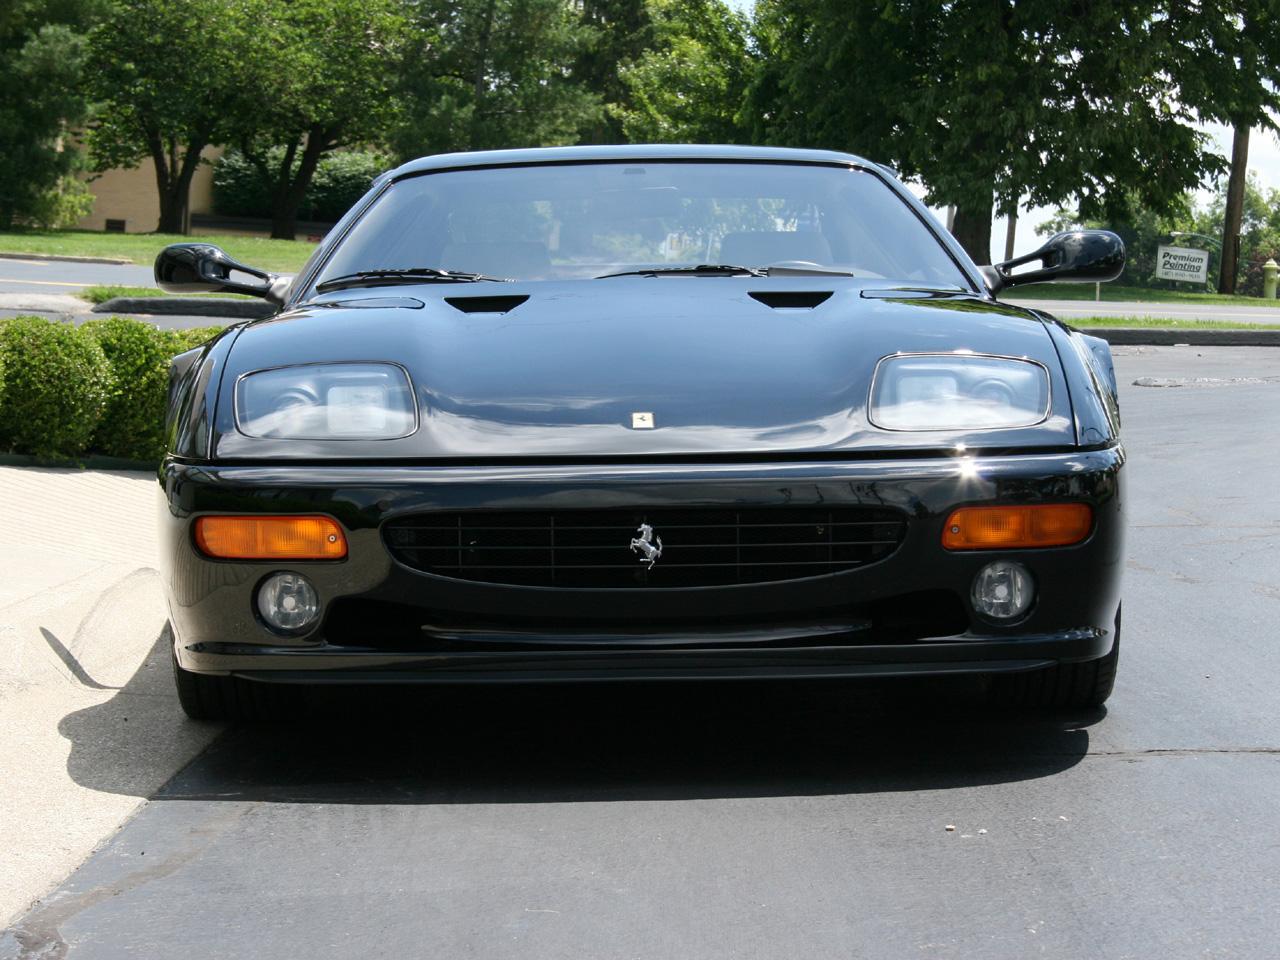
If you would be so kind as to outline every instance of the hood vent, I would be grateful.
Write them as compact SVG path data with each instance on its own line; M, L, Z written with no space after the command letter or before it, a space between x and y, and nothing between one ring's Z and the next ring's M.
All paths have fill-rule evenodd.
M773 309L786 308L812 309L823 303L832 296L832 291L763 291L748 293L751 298Z
M520 306L530 298L526 295L500 296L446 297L445 301L454 308L465 313L506 313Z

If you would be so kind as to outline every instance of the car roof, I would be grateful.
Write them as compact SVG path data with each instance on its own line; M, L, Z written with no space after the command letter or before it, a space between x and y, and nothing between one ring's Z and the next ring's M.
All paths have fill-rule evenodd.
M439 170L486 166L520 165L562 162L587 162L645 160L709 160L851 164L863 166L880 166L858 156L834 151L755 146L646 144L642 145L614 145L516 149L439 154L410 161L390 172L389 176L396 179L415 174Z

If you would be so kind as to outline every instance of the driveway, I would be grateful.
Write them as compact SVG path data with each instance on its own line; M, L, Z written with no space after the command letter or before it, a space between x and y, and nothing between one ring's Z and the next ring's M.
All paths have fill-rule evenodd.
M78 691L60 720L31 720L32 776L4 797L17 869L68 833L79 836L81 810L138 808L129 823L0 937L0 956L241 958L246 956L516 958L1112 958L1273 957L1280 932L1280 710L1276 624L1280 609L1280 504L1271 493L1280 463L1280 351L1216 348L1118 348L1129 462L1126 502L1131 521L1120 679L1109 709L1041 719L982 710L974 687L964 683L711 684L331 691L299 699L293 724L233 727L184 768L212 731L180 720L159 677L154 577L144 573L115 593L143 609L48 628L60 638L109 634L143 652L132 675L69 662L38 636L25 642L72 689L87 677L115 690ZM79 501L105 505L38 478L14 568L74 531L45 536L43 524ZM139 552L152 527L138 500L111 509ZM145 736L117 733L146 707ZM50 815L38 795L73 797ZM164 785L158 755L179 773ZM145 568L141 551L121 563Z

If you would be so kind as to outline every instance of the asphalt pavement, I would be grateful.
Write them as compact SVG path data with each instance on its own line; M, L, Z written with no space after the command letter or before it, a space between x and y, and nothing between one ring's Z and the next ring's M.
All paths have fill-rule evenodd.
M329 692L299 701L295 723L231 728L155 795L117 835L0 938L0 957L221 957L698 958L1274 958L1280 932L1280 656L1275 626L1280 609L1280 502L1272 495L1280 462L1280 349L1117 348L1125 423L1130 527L1121 667L1108 709L1047 718L988 712L970 683L701 684ZM103 757L94 732L119 721L120 700L152 683L143 669L117 692L63 720L68 772L81 788L108 795L129 793L127 771Z
M53 294L75 294L78 290L97 285L135 286L154 287L155 283L151 264L119 265L57 261L46 261L0 258L0 293Z

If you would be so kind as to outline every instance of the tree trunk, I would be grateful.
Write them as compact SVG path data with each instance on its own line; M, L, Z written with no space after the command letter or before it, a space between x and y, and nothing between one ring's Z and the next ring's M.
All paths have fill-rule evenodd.
M166 146L157 138L150 138L150 145L156 176L160 213L156 232L186 235L189 231L189 197L191 182L200 161L200 155L206 144L204 140L194 140L185 144L179 160L179 144L172 142Z
M969 206L957 206L952 234L977 265L991 264L991 232L994 201L990 200L985 205Z
M1218 288L1220 294L1235 294L1238 268L1239 238L1242 227L1243 205L1246 181L1250 128L1247 123L1237 123L1234 128L1231 168L1227 194L1222 242L1220 278Z
M1006 261L1013 259L1016 237L1016 233L1018 217L1018 209L1015 203L1008 214L1008 219L1006 233L1004 255L1003 259Z
M282 166L273 201L271 238L295 240L297 212L314 176L320 158L328 148L333 138L330 132L315 126L308 133L305 147L296 174L291 172L294 149L288 151Z

